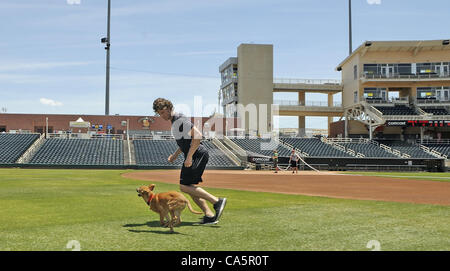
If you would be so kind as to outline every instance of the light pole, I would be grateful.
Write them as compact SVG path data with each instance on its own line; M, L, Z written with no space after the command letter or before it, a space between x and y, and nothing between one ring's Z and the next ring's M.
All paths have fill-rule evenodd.
M352 23L351 6L351 0L348 0L349 14L349 55L353 54L352 53Z
M105 51L106 49L106 86L105 105L105 115L109 115L109 91L110 71L110 25L111 5L111 0L108 0L108 4L107 23L107 37L101 39L101 42L106 44Z

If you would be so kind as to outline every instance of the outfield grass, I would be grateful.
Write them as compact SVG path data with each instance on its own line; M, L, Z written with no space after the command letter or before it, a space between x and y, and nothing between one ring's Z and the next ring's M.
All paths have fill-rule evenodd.
M251 192L222 189L207 189L212 193L221 196L226 196L229 200L220 223L214 226L204 226L194 225L200 216L192 214L186 210L182 215L183 221L182 226L175 228L176 233L170 234L168 229L160 227L158 215L150 211L141 198L137 197L135 188L146 182L122 178L120 174L128 170L72 170L0 169L0 250L68 250L65 245L71 240L78 240L82 250L363 250L369 250L366 246L370 240L380 241L381 250L450 250L450 208L445 206L336 199L317 197ZM155 179L156 191L179 190L177 185L158 183Z

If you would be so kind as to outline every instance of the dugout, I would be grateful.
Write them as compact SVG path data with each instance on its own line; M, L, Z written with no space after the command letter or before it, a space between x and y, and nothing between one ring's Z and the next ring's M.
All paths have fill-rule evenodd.
M446 172L445 159L430 159L408 158L385 158L381 159L371 158L329 158L307 157L303 157L306 163L319 170L328 170L335 171L356 170L391 171L417 171L440 172ZM306 166L305 169L309 169Z

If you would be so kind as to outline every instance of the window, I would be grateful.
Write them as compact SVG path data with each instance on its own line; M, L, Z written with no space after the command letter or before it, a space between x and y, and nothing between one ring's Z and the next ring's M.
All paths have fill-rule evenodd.
M397 73L401 75L408 75L412 74L411 65L412 64L398 64L398 69Z
M435 99L436 97L436 87L418 87L417 90L417 98L422 99Z
M364 90L363 97L367 100L386 100L386 88L364 88Z
M354 80L356 80L358 76L357 73L357 65L354 65L353 70L354 76Z
M364 64L364 68L363 66L364 72L366 74L376 74L378 73L377 64Z
M358 101L358 93L356 90L354 93L354 103L357 103Z
M419 74L428 74L435 73L435 66L437 66L436 63L417 63L416 66L416 72Z

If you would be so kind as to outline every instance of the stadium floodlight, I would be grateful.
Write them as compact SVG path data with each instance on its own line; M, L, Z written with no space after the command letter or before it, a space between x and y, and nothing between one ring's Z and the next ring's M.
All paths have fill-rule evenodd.
M101 43L107 44L106 45L105 49L106 51L106 81L105 108L105 115L109 115L109 92L110 72L110 25L111 5L111 0L108 0L107 24L107 37L105 37L101 39Z
M351 9L351 0L348 0L349 16L349 55L353 54L352 53L352 20L351 16L352 18Z

